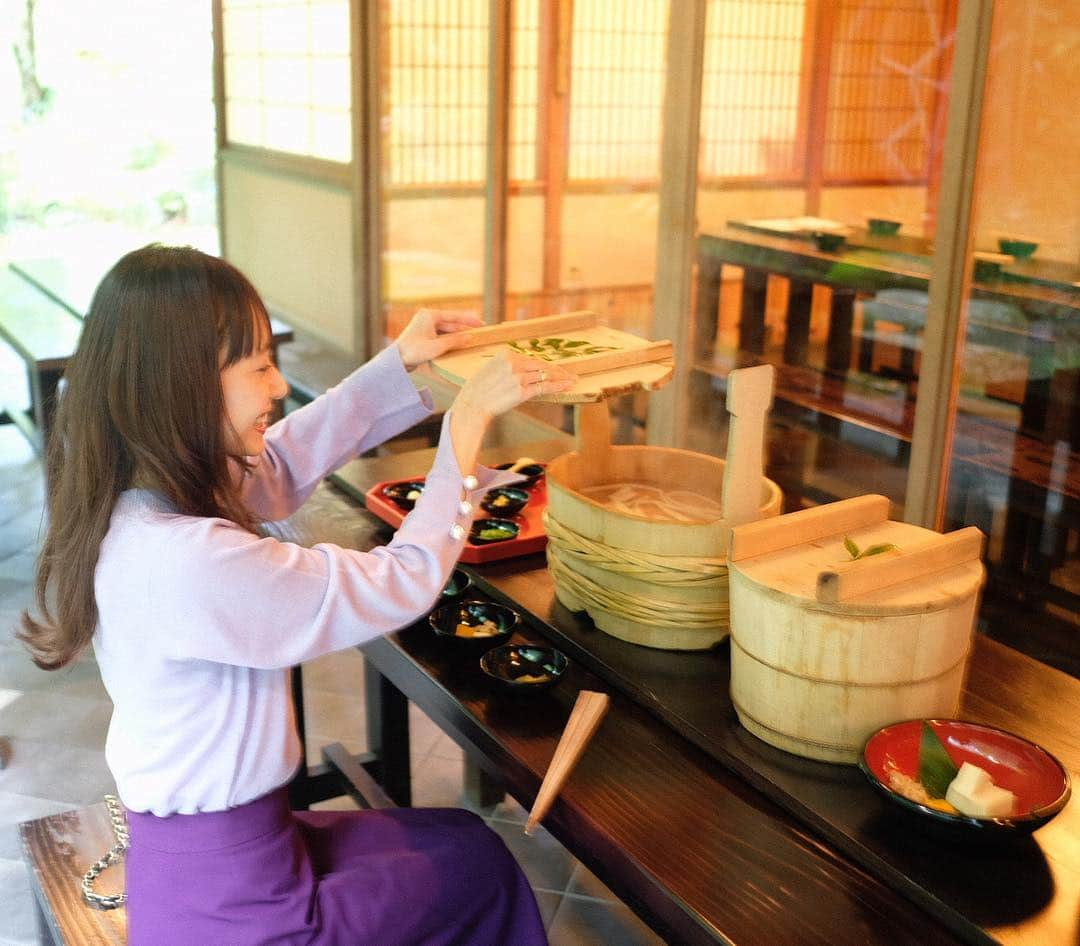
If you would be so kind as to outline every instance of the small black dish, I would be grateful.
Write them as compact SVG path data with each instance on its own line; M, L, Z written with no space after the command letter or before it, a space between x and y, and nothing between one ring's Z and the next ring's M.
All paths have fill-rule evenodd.
M447 583L442 590L441 594L444 599L450 599L459 597L472 587L472 581L469 575L460 569L454 569Z
M503 687L515 693L531 693L545 690L556 684L566 670L568 660L564 654L551 647L528 644L506 644L487 651L480 660L480 666L485 673Z
M841 248L846 242L845 234L827 231L816 231L811 234L811 238L815 246L820 250L824 252L835 252Z
M518 525L510 520L499 518L483 518L477 520L473 523L469 533L468 541L475 545L482 545L505 541L516 538L520 530Z
M442 605L429 616L429 622L438 638L466 648L486 649L506 641L520 622L520 615L511 608L492 602L475 600Z
M518 514L528 503L530 498L529 493L524 490L512 487L500 487L487 492L480 504L482 509L496 516L510 516Z
M390 484L383 488L383 494L401 508L411 511L424 488L424 481L410 481Z
M523 482L517 485L521 488L530 488L536 485L544 475L545 471L544 465L537 463L525 465L515 472L528 478ZM495 469L500 470L508 470L514 463L510 462L498 465Z

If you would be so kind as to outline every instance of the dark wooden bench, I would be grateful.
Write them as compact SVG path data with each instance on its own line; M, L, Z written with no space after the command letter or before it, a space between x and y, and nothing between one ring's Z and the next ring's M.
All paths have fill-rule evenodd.
M69 811L20 824L19 829L24 857L30 872L30 882L35 901L39 937L42 943L57 946L123 946L126 942L126 912L124 908L100 909L87 903L82 896L82 878L89 867L116 843L106 807L103 802L85 808ZM363 808L390 808L393 803L378 784L338 742L323 748L324 763L344 785L336 794L348 793ZM112 896L125 890L125 865L122 861L105 870L96 881L95 888L98 893Z
M8 404L2 405L2 422L14 422L39 452L43 450L51 425L58 383L81 334L82 322L69 311L6 268L0 271L0 335L25 362L30 396L30 409Z
M38 452L43 452L51 429L57 389L68 360L75 351L85 315L74 299L57 290L52 290L13 266L0 269L0 337L7 341L26 364L31 400L30 410L0 404L0 422L14 422L27 437ZM272 349L276 358L280 346L294 339L293 329L276 318L271 318ZM57 279L62 277L64 269L58 268Z

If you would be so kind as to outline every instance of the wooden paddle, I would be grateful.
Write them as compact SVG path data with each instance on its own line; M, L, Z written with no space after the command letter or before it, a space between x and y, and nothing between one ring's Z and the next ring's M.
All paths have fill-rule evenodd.
M556 797L608 709L610 697L606 694L593 691L581 690L528 817L524 834L531 836L552 805Z

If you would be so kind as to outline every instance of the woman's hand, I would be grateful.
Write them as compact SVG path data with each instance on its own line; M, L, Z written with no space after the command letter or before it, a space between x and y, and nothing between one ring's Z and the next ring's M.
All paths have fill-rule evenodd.
M507 349L492 358L464 384L454 401L453 410L473 414L487 422L537 395L562 392L573 386L577 377L564 368Z
M405 367L409 371L457 347L464 340L463 336L454 334L466 329L480 327L485 323L474 312L430 309L419 309L396 340Z
M491 359L464 384L451 406L451 435L460 467L464 473L474 468L477 454L486 428L493 418L540 394L560 393L572 387L577 377L564 368L507 349Z

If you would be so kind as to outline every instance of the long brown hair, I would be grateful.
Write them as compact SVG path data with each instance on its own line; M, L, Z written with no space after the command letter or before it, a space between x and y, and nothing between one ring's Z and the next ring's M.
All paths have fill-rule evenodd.
M224 436L220 369L253 353L270 332L266 310L252 284L231 264L189 247L168 247L154 244L127 254L107 273L95 293L76 352L68 364L47 454L48 529L38 561L35 591L40 620L24 611L20 638L28 645L39 668L59 669L76 657L91 641L98 619L93 580L101 545L120 492L137 485L156 490L186 515L224 517L251 529L254 524L240 497L235 466L231 466Z

